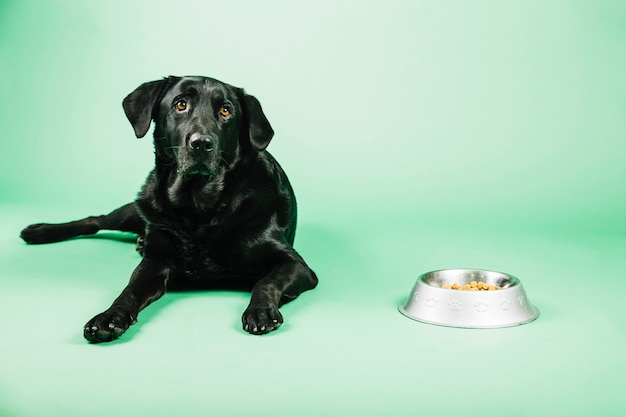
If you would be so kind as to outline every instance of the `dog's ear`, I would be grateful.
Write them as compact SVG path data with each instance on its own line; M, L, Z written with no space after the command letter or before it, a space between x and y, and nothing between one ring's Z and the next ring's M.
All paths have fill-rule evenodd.
M169 84L169 77L161 80L144 83L127 96L123 101L123 107L127 117L134 129L137 138L141 138L146 135L150 127L151 122L153 118L154 111L159 102L162 97L162 93Z
M268 120L263 112L260 102L255 97L242 92L243 99L242 104L244 111L244 119L248 128L250 141L254 148L258 151L262 151L266 149L274 134L274 132Z

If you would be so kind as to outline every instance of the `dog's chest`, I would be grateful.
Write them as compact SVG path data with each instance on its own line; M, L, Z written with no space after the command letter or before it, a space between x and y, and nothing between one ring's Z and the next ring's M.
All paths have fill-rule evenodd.
M222 230L214 227L207 226L197 228L196 230L179 239L179 244L181 267L185 275L189 278L198 279L219 277L223 275L228 275L236 266L236 255L237 249L234 247L233 242Z

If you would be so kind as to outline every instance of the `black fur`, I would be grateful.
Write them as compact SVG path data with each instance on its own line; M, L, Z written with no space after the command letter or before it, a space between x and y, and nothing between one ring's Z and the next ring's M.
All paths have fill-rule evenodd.
M278 163L265 149L272 138L273 131L257 99L240 89L210 78L200 77L169 77L162 80L144 83L124 99L123 108L138 137L144 137L154 119L155 168L149 175L136 201L103 216L98 216L61 224L39 224L28 226L20 235L27 242L33 244L54 242L107 229L133 232L139 235L138 248L144 257L131 276L129 283L109 309L90 320L84 328L84 337L91 342L110 341L117 338L136 322L138 313L175 285L206 287L213 285L248 285L252 292L251 301L242 318L243 329L253 334L263 334L278 328L284 321L278 307L317 285L317 277L293 248L296 225L296 200L288 179Z

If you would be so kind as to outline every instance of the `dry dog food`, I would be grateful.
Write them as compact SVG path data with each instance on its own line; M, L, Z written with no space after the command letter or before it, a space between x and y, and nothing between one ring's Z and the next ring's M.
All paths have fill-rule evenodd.
M455 282L452 284L443 284L441 288L448 289L458 290L473 291L489 291L498 290L501 288L494 285L482 282L472 281L468 284L460 285Z

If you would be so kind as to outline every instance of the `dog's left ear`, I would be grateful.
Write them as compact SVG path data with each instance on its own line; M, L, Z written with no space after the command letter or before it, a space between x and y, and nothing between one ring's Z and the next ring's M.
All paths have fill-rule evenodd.
M137 138L142 138L148 131L156 109L158 105L163 92L169 84L171 77L165 79L144 83L127 96L123 101L123 107L127 117L134 129Z
M255 97L242 92L242 105L244 112L244 123L248 126L250 142L257 151L262 151L266 149L274 134L274 132L268 120L264 114L260 103Z

